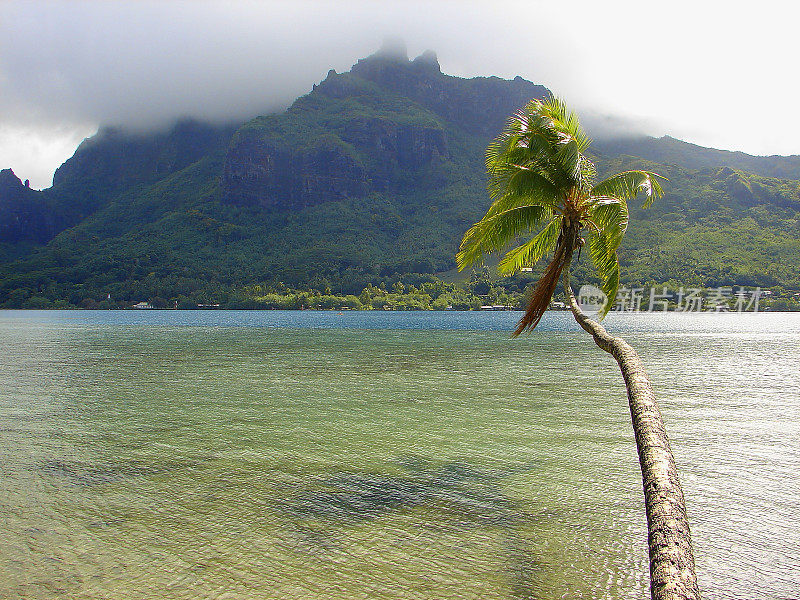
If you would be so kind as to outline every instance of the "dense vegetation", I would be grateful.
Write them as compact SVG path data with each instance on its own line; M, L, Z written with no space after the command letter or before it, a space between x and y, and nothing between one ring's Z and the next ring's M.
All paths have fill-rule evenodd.
M371 57L350 73L331 76L283 114L260 117L236 129L183 122L167 132L147 136L105 131L83 145L58 172L54 186L28 201L30 210L57 216L48 239L0 236L0 307L129 305L146 299L163 306L218 304L230 307L341 306L373 306L437 308L519 303L534 274L480 283L453 275L455 253L463 232L484 213L489 203L485 188L483 154L491 135L480 124L502 122L509 102L544 89L522 80L481 79L467 80L442 75L434 63ZM767 287L789 302L800 283L800 173L792 174L789 158L768 169L769 158L742 157L708 151L692 167L691 154L679 160L665 151L662 163L621 153L609 143L599 144L596 158L600 174L640 167L667 175L666 196L647 213L632 209L632 225L620 251L624 286ZM365 177L359 194L332 195L321 202L292 206L234 201L227 191L224 174L243 139L286 149L289 158L317 166L307 152L334 152ZM447 151L418 159L383 161L348 138L351 124L360 118L442 132ZM595 282L583 263L574 270L577 283ZM386 296L367 293L384 287ZM746 164L760 175L740 170Z

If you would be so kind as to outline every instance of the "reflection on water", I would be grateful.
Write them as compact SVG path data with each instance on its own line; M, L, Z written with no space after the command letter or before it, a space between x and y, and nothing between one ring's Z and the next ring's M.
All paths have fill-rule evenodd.
M4 312L0 313L0 465L0 598L497 598L639 598L647 596L646 538L640 481L624 391L615 364L563 315L548 315L541 332L514 341L507 336L514 314L175 313ZM700 583L706 598L794 598L800 581L800 447L799 319L792 315L614 315L609 322L640 350L659 394L685 488L696 547Z

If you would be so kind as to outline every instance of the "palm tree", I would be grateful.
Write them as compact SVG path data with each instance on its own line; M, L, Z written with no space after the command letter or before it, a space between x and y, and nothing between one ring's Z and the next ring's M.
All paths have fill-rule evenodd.
M502 133L489 145L486 154L490 198L494 201L485 216L465 233L456 259L460 270L482 258L485 254L500 250L527 233L535 233L533 237L507 252L498 265L501 273L509 274L536 263L552 250L554 255L538 281L514 335L537 327L561 278L573 316L583 329L592 335L597 345L615 358L625 380L644 487L648 532L652 600L699 599L694 560L684 498L662 419L648 376L635 350L622 339L609 334L599 322L615 301L619 280L618 249L628 223L627 201L644 194L646 207L663 194L658 175L648 171L626 171L597 182L595 165L585 154L590 142L575 116L560 99L552 98L545 101L535 100L511 117ZM580 253L587 237L589 252L607 299L596 322L582 311L573 294L569 279L569 268L575 250Z

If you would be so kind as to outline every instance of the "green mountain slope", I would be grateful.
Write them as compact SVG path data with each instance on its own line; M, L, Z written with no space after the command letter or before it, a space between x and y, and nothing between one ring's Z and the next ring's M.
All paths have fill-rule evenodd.
M667 136L656 138L644 136L597 140L594 145L596 151L610 155L626 155L642 157L658 163L681 166L685 168L696 169L725 166L763 176L790 179L800 179L800 156L754 156L743 153L706 148Z
M187 297L199 302L218 302L245 286L260 282L279 290L283 285L358 294L369 282L391 284L412 273L436 273L452 269L460 236L488 207L483 164L483 149L510 113L533 97L544 97L548 90L519 78L509 81L493 78L463 79L442 74L432 52L411 61L402 53L382 51L357 63L349 73L332 73L282 114L258 117L236 128L183 122L168 131L149 135L106 131L82 145L57 173L54 186L45 192L20 191L16 178L0 191L0 215L15 219L14 237L0 227L0 306L34 306L56 300L74 305L91 305L107 296L126 301ZM749 158L704 148L682 155L679 144L653 158L655 150L633 156L606 142L595 147L601 172L645 166L669 177L666 197L649 211L632 210L632 224L620 255L625 284L735 285L800 287L800 201L792 157ZM789 174L784 180L768 176L776 172ZM589 274L579 265L577 279ZM740 169L746 162L757 174ZM524 286L524 278L508 284Z

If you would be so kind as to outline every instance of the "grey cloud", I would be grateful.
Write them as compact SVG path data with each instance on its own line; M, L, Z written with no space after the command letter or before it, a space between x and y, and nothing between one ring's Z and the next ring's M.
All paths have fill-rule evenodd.
M332 61L340 63L355 49L315 36L298 44L304 26L301 11L266 4L245 5L235 14L221 10L223 5L175 3L33 3L16 3L3 24L4 48L0 64L5 85L0 107L6 117L22 121L91 121L103 124L121 124L136 127L156 126L176 117L187 115L217 120L243 118L284 106L324 73ZM312 33L320 24L311 20L307 25Z
M550 88L578 109L591 133L599 138L616 131L688 134L705 129L716 132L720 146L741 147L746 142L731 101L738 96L708 82L707 73L719 71L720 64L704 62L703 41L676 30L687 25L679 6L670 12L640 4L634 12L660 35L683 40L679 56L692 56L691 62L676 60L676 48L649 44L654 31L629 26L634 17L625 2L600 3L577 0L556 3L533 0L461 1L329 0L267 1L75 1L5 0L0 17L0 131L40 131L42 139L64 128L88 131L99 125L119 125L141 129L161 127L183 115L217 121L237 121L282 109L324 77L330 67L344 72L358 59L375 51L387 35L402 36L412 57L429 48L437 52L443 72L461 76L494 75L510 78L518 75ZM17 151L11 134L0 136L0 168ZM795 148L797 120L794 116L781 147ZM793 98L787 78L769 77L771 85L781 83L789 91L773 95L778 100ZM720 30L716 44L734 51L730 35ZM761 128L754 128L751 145L765 137ZM603 117L625 113L638 115L635 120ZM779 56L781 45L760 51ZM604 33L622 28L625 36ZM777 45L785 36L771 36Z
M0 87L0 167L13 166L40 187L48 186L53 170L72 152L64 150L76 141L76 130L88 135L98 126L111 125L140 130L162 128L181 116L221 122L237 122L282 109L322 79L330 68L345 72L358 59L376 51L386 37L403 37L412 57L429 48L437 52L444 72L463 76L496 75L511 78L519 74L535 82L569 89L573 86L569 52L540 24L532 34L522 21L507 20L507 12L530 12L535 2L492 4L465 1L339 2L304 0L293 2L151 2L71 1L49 2L30 0L5 3L0 24Z
M374 51L386 35L402 35L413 51L432 47L455 67L470 70L470 63L496 57L475 55L492 35L492 21L474 13L479 5L449 3L429 4L410 2L401 4L357 2L303 2L222 3L218 2L54 2L16 2L7 7L0 31L3 41L0 69L4 90L0 104L4 119L26 124L69 121L124 125L138 128L160 126L177 117L191 116L215 120L242 119L282 108L323 78L328 69L346 70L357 59Z

